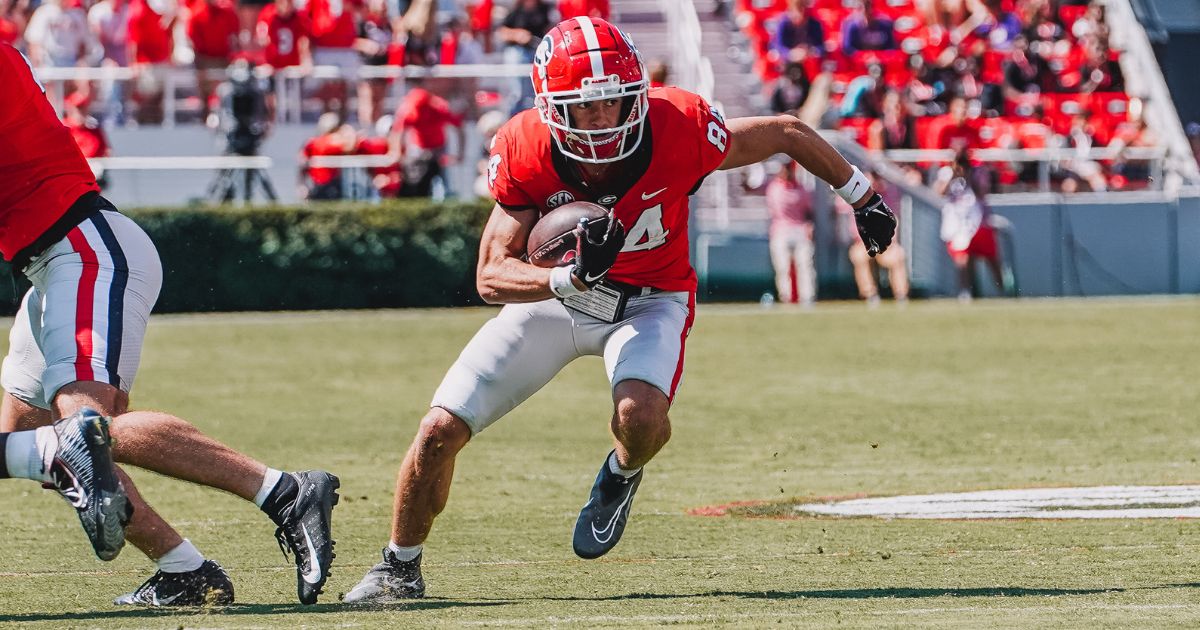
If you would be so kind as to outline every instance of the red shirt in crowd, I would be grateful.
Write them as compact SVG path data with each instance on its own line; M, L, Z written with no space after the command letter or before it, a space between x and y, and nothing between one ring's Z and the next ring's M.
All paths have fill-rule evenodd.
M608 20L610 16L610 5L609 0L559 0L559 9L562 20L582 16L586 16Z
M134 63L164 63L170 60L173 46L171 32L174 17L167 18L153 11L146 0L132 0L129 11L129 21L128 40L134 48Z
M67 119L62 122L69 131L84 158L105 157L109 152L109 145L102 128L93 121L86 121L79 122Z
M44 93L44 89L34 78L28 61L12 46L0 43L0 85L4 85L4 97L0 99L0 182L5 183L0 188L0 252L7 261L30 245L64 215L73 203L86 193L99 190L92 171Z
M976 147L979 143L978 130L967 121L957 125L951 123L942 128L938 134L936 147L940 149L952 149L957 151Z
M0 43L13 44L21 34L17 26L13 21L0 17Z
M461 117L451 111L446 100L431 93L426 89L418 87L409 91L397 109L393 131L397 133L412 132L412 143L420 149L442 149L446 144L445 125L461 126L463 121Z
M333 156L346 155L348 151L344 139L334 134L327 134L310 139L303 147L302 152L305 158L317 156ZM314 184L319 185L328 184L338 177L340 173L339 169L326 167L309 167L308 174Z
M315 47L338 48L351 48L357 36L357 31L353 16L358 4L355 0L309 0L306 9L310 21L312 42Z
M264 43L265 62L274 68L280 68L300 65L301 61L299 43L310 36L310 26L307 16L299 11L294 11L288 16L281 16L277 13L275 4L268 4L261 12L258 19L257 30L259 41Z
M192 9L187 24L187 34L197 55L202 56L223 59L231 58L240 28L239 18L233 7L218 0L198 2Z

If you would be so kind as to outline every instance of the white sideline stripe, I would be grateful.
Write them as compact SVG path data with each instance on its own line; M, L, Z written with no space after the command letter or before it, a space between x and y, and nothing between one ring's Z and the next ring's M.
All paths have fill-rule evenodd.
M1009 518L1046 519L1148 518L1200 518L1200 485L1174 486L1103 486L1099 487L1019 489L870 498L795 505L794 510L799 513L836 516L867 516L904 519L986 519Z
M577 17L576 20L579 25L584 36L586 46L589 50L589 55L593 79L604 78L604 71L602 57L598 50L599 46L598 37L593 25L589 18L581 17Z
M567 624L598 624L628 622L639 623L671 623L705 621L721 622L742 620L747 618L768 619L793 619L817 617L827 617L832 614L828 608L808 611L703 613L660 615L605 615L528 618L499 620L457 621L462 626L535 626ZM864 611L857 613L845 613L846 619L853 619L857 616L923 615L972 612L1041 614L1067 612L1066 609L1047 606L1035 606L1019 607L964 606L960 607L934 607ZM1088 604L1087 610L1143 611L1148 610L1175 610L1192 608L1185 604Z

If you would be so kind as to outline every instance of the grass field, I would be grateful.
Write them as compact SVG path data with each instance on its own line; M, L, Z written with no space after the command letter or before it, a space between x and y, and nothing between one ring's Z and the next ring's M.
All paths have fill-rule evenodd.
M1189 520L922 521L816 518L784 519L688 516L690 508L749 500L1074 485L1195 483L1200 478L1200 299L911 303L867 312L859 304L823 304L814 312L729 306L702 306L688 348L688 369L673 412L674 438L647 470L623 543L601 561L578 561L570 549L571 526L607 449L608 392L599 358L579 360L530 401L475 440L460 457L449 507L436 524L424 558L430 597L406 606L369 610L347 608L337 601L375 561L387 535L394 473L435 385L490 309L160 317L152 324L133 405L172 410L221 440L278 468L327 468L342 477L342 502L333 515L338 557L323 602L308 609L295 604L294 569L277 550L269 521L250 504L224 494L138 471L134 477L153 504L206 554L224 564L236 582L238 605L202 613L117 609L108 602L147 578L153 566L132 547L110 565L93 558L75 519L58 498L26 481L0 483L0 498L10 511L0 522L0 625L47 628L220 627L265 628L496 626L640 627L670 624L805 627L1200 627L1200 523Z

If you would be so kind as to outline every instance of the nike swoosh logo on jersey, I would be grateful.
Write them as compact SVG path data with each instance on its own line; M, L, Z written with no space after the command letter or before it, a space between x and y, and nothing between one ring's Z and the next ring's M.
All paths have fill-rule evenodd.
M608 271L593 275L586 272L584 276L584 281L587 283L595 282L602 278Z
M668 187L665 187L659 190L648 194L646 193L642 193L641 197L643 201L648 200L667 190Z
M591 527L594 539L601 544L606 544L612 537L615 532L615 523L623 511L627 509L628 503L631 497L631 492L627 491L626 495L621 503L614 512L608 524L602 530L597 530L593 523Z
M305 525L301 525L309 555L309 570L302 575L302 579L309 584L316 584L320 581L321 575L321 569L317 553Z

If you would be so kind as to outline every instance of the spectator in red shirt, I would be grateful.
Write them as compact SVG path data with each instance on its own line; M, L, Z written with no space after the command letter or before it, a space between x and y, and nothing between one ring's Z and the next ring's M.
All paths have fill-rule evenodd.
M412 80L412 87L398 107L389 141L390 152L403 166L403 184L400 195L427 197L433 194L433 180L440 179L446 184L443 169L444 165L460 162L465 141L462 118L450 110L448 103L442 98L433 94L423 87L420 80ZM446 126L454 126L457 131L457 155L452 156L447 153Z
M295 0L277 0L265 7L259 15L256 27L256 42L263 50L265 63L276 70L287 67L298 66L311 66L313 62L309 41L311 26L306 15L296 10Z
M319 134L307 142L303 147L300 159L299 182L301 196L310 200L336 200L344 198L342 169L325 167L309 167L309 159L316 156L329 156L352 155L357 143L357 137L352 127L341 122L341 118L336 113L328 112L319 117L317 129Z
M202 0L194 5L188 17L186 31L195 53L195 65L202 109L202 118L206 119L211 111L210 102L214 88L221 81L234 53L238 48L238 36L240 29L240 21L234 8L223 0Z
M111 149L103 129L97 120L87 114L88 107L90 103L85 93L78 91L73 93L64 99L64 109L63 124L70 132L84 157L89 158L106 157L111 154ZM103 169L93 166L93 170L97 177L97 182L101 189L106 188L107 182L103 174Z
M467 5L467 13L470 17L470 29L475 37L479 39L483 46L485 53L492 53L492 15L494 8L494 0L478 0Z
M334 66L339 68L350 81L356 81L361 61L359 53L354 46L358 37L357 20L360 7L358 0L308 0L304 10L310 22L313 63L318 66ZM318 93L322 101L324 110L337 112L344 118L347 107L348 88L346 79L334 79L324 83Z
M610 17L610 4L609 0L559 0L558 5L561 20L582 16L586 16L603 19L607 21Z
M134 101L137 105L135 119L140 123L161 123L163 119L162 101L163 97L163 82L170 65L173 46L172 31L176 20L177 6L173 0L134 0L130 3L128 40L131 50L130 54L136 74L134 84Z
M947 116L948 122L938 133L936 147L940 149L950 149L960 152L976 147L978 143L978 131L971 121L967 119L967 100L962 97L954 97L950 102Z
M22 0L0 0L0 43L15 44L20 38L25 29L28 19L26 12L22 8Z

